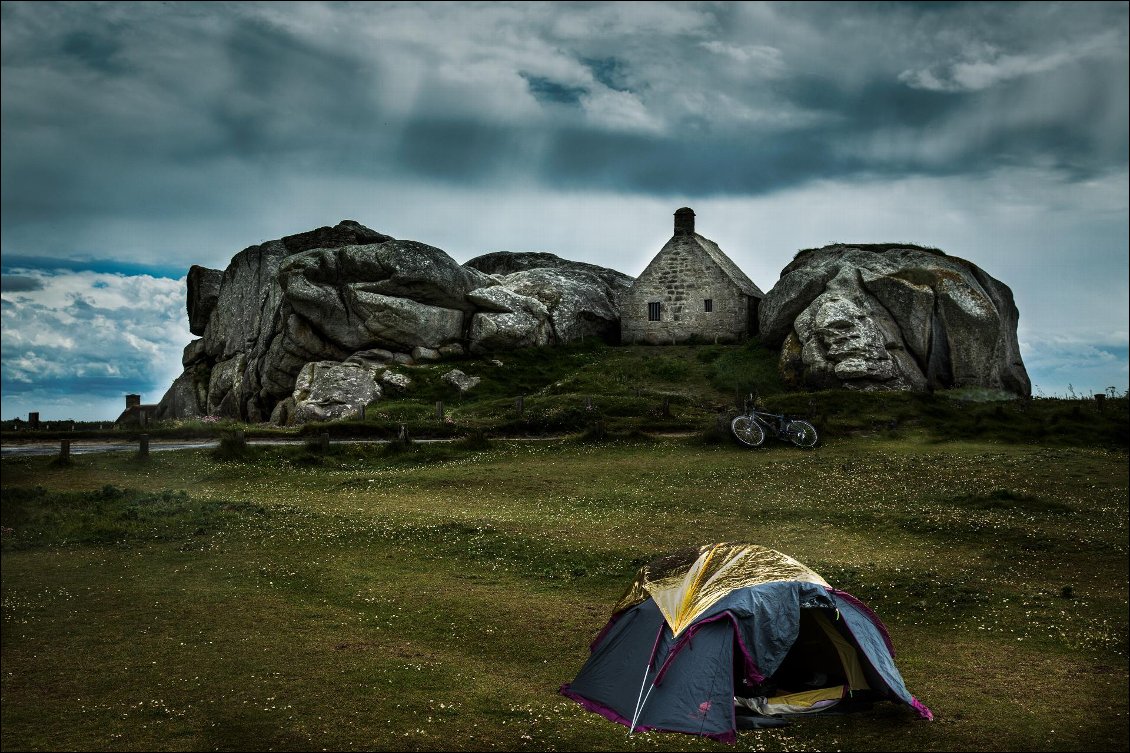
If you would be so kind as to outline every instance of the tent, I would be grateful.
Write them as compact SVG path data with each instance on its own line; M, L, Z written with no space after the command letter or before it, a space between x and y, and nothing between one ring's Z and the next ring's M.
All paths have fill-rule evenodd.
M615 608L610 620L592 644L590 657L572 683L561 686L562 694L632 731L661 730L700 735L732 743L741 724L748 708L769 722L780 714L820 711L845 698L858 704L861 698L905 703L927 720L933 713L909 693L894 662L894 650L884 624L862 601L829 585L818 574L796 560L775 550L748 544L722 543L676 553L643 566Z

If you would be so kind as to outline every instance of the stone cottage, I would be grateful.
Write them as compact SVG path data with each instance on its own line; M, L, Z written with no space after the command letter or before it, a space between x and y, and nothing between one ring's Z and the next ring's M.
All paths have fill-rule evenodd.
M144 428L152 424L159 406L155 404L142 404L140 394L126 394L125 399L125 409L115 421L115 427L129 427L134 426Z
M695 339L708 342L737 341L758 332L758 306L764 294L714 242L695 232L695 215L691 208L677 209L674 216L674 234L621 299L621 343L671 344Z

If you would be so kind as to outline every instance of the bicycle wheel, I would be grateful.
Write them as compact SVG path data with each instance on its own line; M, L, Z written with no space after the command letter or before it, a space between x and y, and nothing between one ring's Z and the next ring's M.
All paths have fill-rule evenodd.
M804 448L810 448L815 446L818 441L818 436L816 430L809 422L802 420L791 420L786 428L785 434L796 446Z
M732 420L731 425L732 432L739 442L744 445L750 447L758 447L765 441L765 435L764 431L758 422L751 415L739 415Z

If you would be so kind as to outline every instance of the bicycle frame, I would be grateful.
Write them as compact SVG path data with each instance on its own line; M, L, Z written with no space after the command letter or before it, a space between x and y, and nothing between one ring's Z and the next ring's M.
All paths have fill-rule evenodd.
M808 421L785 414L776 414L749 408L731 422L731 430L741 443L751 447L760 446L766 436L772 435L779 440L792 443L799 447L806 448L814 447L818 440L816 429ZM751 429L757 427L756 432Z
M759 424L772 431L774 436L778 438L782 437L783 429L790 419L785 414L774 414L754 409L749 411L747 415L752 416Z

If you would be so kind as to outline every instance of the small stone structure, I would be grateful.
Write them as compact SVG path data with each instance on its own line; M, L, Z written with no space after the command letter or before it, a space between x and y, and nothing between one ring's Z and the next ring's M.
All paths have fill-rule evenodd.
M621 343L671 344L696 339L709 342L730 342L743 339L758 331L757 311L763 293L714 242L696 233L694 211L685 207L675 211L674 234L621 299Z
M154 404L141 404L141 396L137 394L129 394L125 396L126 408L115 421L115 426L135 426L146 427L150 425L154 419L158 406Z

